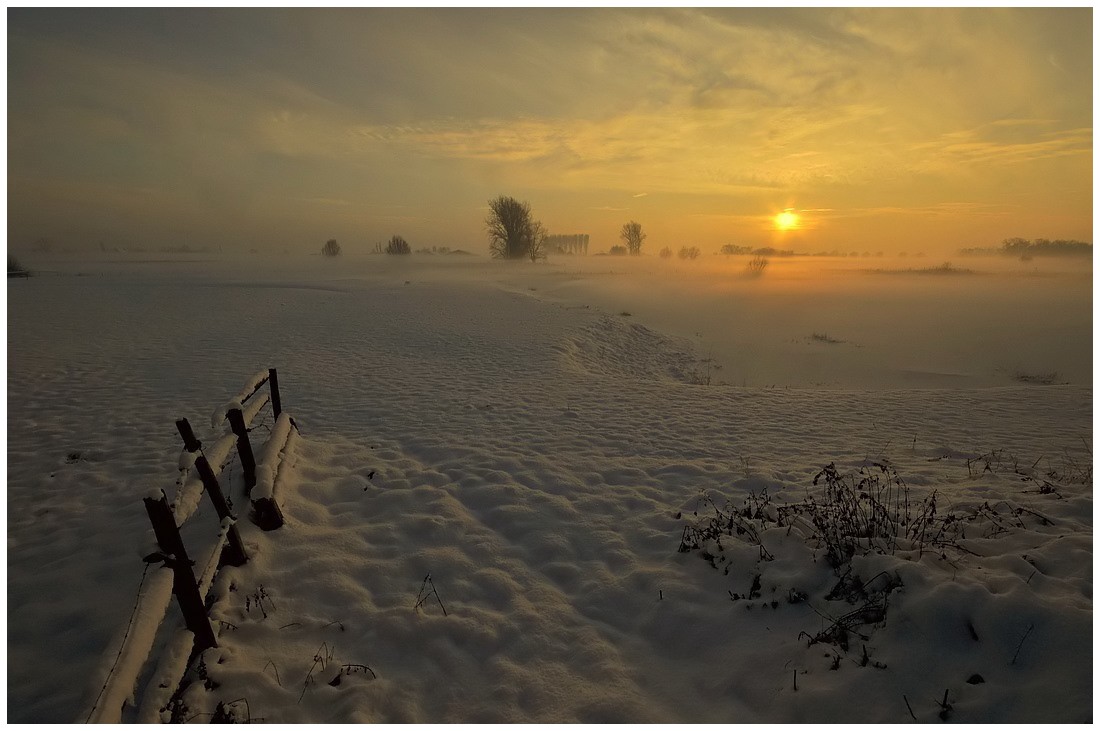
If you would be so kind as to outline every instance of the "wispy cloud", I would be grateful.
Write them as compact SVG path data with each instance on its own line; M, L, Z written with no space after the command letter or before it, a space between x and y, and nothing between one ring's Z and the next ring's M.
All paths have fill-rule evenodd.
M474 204L501 189L610 220L616 201L632 201L648 215L762 230L761 218L789 206L831 226L837 237L875 234L856 229L873 217L965 221L996 216L1007 199L1026 200L1044 220L1076 220L1091 230L1092 45L1089 9L729 9L380 10L156 11L14 12L9 19L9 236L54 227L61 204L81 200L79 217L121 227L159 216L166 230L181 219L230 238L230 220L243 232L263 221L298 221L303 230L334 219L354 230L391 226L392 217L426 218L422 210L394 208L402 204L430 207L441 230L478 229L482 213L467 225Z

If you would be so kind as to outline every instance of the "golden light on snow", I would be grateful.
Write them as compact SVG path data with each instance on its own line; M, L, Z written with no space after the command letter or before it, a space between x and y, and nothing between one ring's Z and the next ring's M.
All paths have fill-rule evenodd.
M774 216L775 229L783 231L797 229L799 226L799 215L789 208Z

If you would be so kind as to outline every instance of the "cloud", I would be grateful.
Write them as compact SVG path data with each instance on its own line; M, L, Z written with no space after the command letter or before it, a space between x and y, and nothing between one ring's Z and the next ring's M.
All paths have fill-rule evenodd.
M1092 128L1033 130L1037 126L1053 127L1052 123L1034 120L998 120L977 128L945 133L934 140L914 145L912 149L919 157L913 169L920 171L948 172L965 169L974 170L991 166L1011 166L1060 157L1077 157L1092 158ZM1026 134L1005 135L1004 132L1017 132L1026 128Z
M132 207L109 190L132 190L170 215L239 220L244 227L271 210L317 219L340 212L349 225L411 212L370 207L414 202L446 216L466 216L472 203L503 189L596 212L589 202L651 196L646 214L676 216L731 210L765 212L803 205L839 211L924 212L939 218L973 213L959 208L921 209L964 198L990 206L1012 192L1048 209L1091 196L1091 34L1082 21L1090 11L800 9L339 10L13 11L9 34L9 176L13 186L33 178L38 184L16 194L10 214L17 229L26 210L38 205L37 221L76 184L87 186L125 222ZM1055 176L1058 192L1042 184Z

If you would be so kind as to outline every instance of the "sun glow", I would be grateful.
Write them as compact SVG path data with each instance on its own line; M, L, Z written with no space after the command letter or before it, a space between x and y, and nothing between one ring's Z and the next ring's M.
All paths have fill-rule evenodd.
M776 229L781 230L790 230L798 228L799 218L797 214L790 209L787 209L776 215L774 219Z

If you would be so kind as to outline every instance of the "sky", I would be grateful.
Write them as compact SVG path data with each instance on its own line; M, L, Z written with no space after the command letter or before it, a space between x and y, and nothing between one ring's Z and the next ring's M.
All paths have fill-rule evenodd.
M346 252L365 251L399 233L416 248L444 245L485 254L487 201L502 194L525 200L551 233L589 233L592 253L616 245L623 222L638 221L648 235L643 252L693 245L710 252L727 243L815 251L952 251L962 247L998 246L1005 237L1092 239L1092 9L354 9L24 9L8 9L8 235L13 250L45 237L63 246L192 246L306 252L335 237ZM794 228L778 230L776 215L794 212Z

